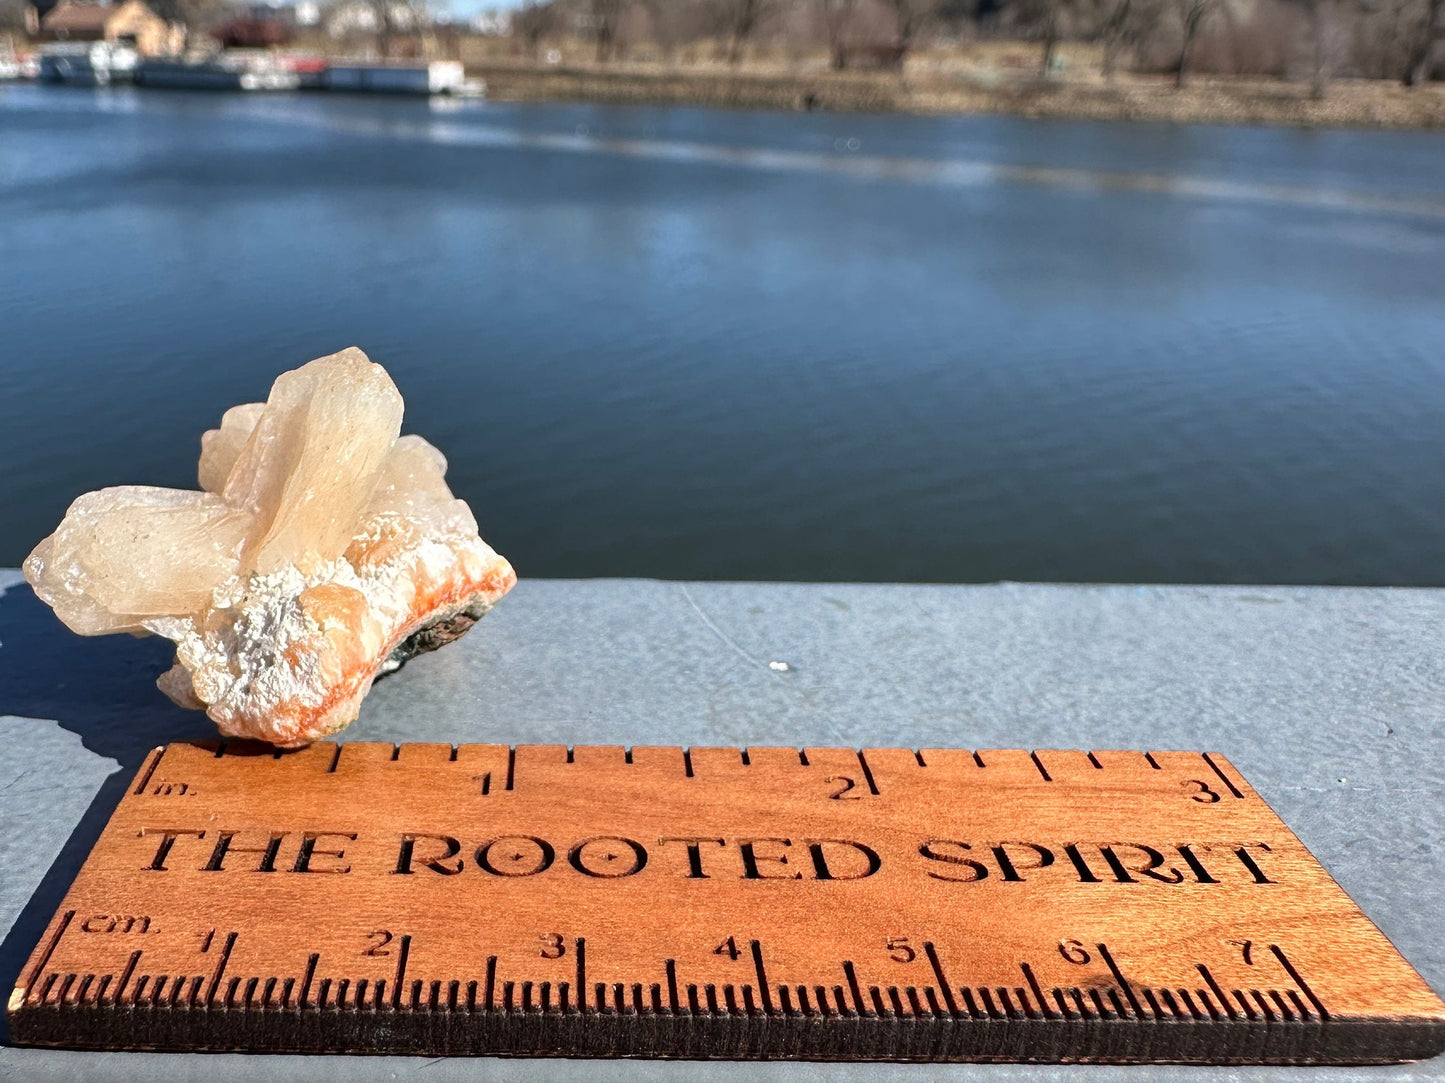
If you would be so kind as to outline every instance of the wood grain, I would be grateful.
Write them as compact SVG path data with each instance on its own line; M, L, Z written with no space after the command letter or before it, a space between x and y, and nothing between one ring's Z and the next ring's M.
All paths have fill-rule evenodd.
M199 742L158 748L142 767L23 972L8 1005L15 1042L68 1048L1060 1062L1379 1063L1433 1056L1445 1048L1445 1007L1224 757L1190 752L620 747L328 743L281 755L264 746Z

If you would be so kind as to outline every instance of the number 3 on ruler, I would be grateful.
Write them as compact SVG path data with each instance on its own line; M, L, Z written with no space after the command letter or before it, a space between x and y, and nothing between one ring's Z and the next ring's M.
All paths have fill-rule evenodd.
M1220 795L1209 787L1205 782L1195 779L1182 781L1183 786L1196 788L1190 795L1192 800L1202 803L1216 803L1220 801Z

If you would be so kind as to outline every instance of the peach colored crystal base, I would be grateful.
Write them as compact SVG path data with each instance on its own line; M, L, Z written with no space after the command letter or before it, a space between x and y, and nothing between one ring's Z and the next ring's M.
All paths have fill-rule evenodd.
M453 497L444 480L446 459L420 436L400 436L402 398L385 371L353 347L279 376L266 403L235 406L202 441L198 492L134 486L103 489L78 498L55 533L40 543L25 563L25 577L68 626L81 634L158 633L177 643L176 664L157 683L178 704L205 709L223 733L295 748L339 731L353 721L372 682L423 628L445 626L447 634L417 638L421 650L456 637L515 584L515 572L480 537L468 505Z

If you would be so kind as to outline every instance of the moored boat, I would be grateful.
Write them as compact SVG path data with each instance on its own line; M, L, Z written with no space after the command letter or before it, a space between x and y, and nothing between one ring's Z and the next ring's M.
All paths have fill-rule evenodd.
M102 86L131 82L138 59L137 53L130 47L102 42L63 42L47 45L40 50L38 78L44 82L84 86Z
M405 62L385 62L334 61L329 63L322 80L322 86L328 90L373 93L434 95L461 92L466 85L464 66L458 61Z
M301 81L299 74L290 66L266 54L246 54L227 52L216 56L193 60L174 57L145 59L137 65L134 76L137 85L152 88L218 90L289 90L298 88Z

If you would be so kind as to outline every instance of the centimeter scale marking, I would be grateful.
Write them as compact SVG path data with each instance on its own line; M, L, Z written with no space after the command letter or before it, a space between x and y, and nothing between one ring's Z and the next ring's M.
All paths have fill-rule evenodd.
M1445 1049L1445 1006L1223 756L1196 753L324 744L285 754L247 743L198 742L158 748L141 768L25 968L8 1004L16 1043L104 1049L1071 1062L1375 1063L1431 1057Z

